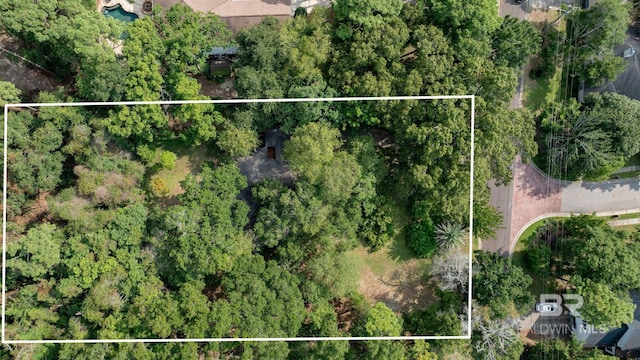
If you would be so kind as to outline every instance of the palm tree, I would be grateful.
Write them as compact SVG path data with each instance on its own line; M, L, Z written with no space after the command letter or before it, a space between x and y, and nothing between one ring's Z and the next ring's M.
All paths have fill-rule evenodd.
M436 226L436 240L440 248L447 251L456 248L459 248L463 244L464 240L465 231L462 225L457 223L452 223L448 221Z

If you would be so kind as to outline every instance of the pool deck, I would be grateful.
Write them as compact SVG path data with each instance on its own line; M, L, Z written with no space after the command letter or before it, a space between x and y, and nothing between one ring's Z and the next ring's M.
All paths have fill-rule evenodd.
M140 18L146 15L144 13L142 10L142 5L144 2L144 0L135 0L134 4L127 0L98 0L97 11L102 12L106 8L108 9L120 5L123 10L127 12L136 14Z

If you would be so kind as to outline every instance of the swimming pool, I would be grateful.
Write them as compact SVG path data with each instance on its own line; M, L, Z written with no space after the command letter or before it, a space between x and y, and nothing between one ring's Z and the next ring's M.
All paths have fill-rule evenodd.
M103 9L103 14L108 17L112 17L119 20L127 22L131 22L137 19L138 17L136 14L125 11L120 5L116 5L116 6L108 8Z

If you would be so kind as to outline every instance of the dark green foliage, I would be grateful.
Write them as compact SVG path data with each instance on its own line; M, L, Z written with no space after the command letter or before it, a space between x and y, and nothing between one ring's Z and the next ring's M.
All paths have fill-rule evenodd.
M640 131L638 119L640 112L640 102L619 94L590 94L581 108L575 101L562 106L559 111L553 112L549 110L541 115L541 134L544 138L545 144L543 151L546 156L545 161L553 171L552 176L574 179L602 180L608 178L614 171L623 166L624 162L640 151L640 143L637 136Z
M429 217L408 225L406 229L406 238L407 246L420 258L428 258L434 253L437 248L437 245L435 237L435 229L433 223Z
M295 337L299 330L304 316L304 306L298 286L298 280L292 274L278 266L274 261L265 262L260 255L244 255L237 258L232 271L223 276L221 283L231 307L232 328L235 329L235 336L244 337Z
M515 304L517 308L524 308L532 305L534 300L532 295L528 292L527 287L532 284L532 279L518 266L513 264L510 258L504 258L500 254L485 252L477 249L474 253L474 268L473 296L480 305L487 305L497 318L504 318L507 314L507 310L511 304Z
M532 23L524 20L520 20L507 14L498 29L493 33L492 42L494 61L495 65L518 68L526 64L531 56L538 53L542 39L539 33Z
M538 246L533 246L526 249L525 253L527 264L537 276L548 276L550 269L550 263L552 252L550 247L546 244L542 244Z
M566 36L564 32L561 32L554 27L550 26L543 31L543 42L539 56L542 61L531 70L530 75L532 79L546 79L555 73L557 65L560 65L562 57L564 53Z

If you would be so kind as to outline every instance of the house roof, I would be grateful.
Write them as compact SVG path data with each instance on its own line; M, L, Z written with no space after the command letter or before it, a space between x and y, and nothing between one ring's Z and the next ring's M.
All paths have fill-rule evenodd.
M184 0L184 2L194 10L204 12L213 12L222 18L227 17L243 17L262 16L291 15L291 0Z
M213 49L206 54L208 55L236 55L238 51L238 47L214 47Z
M636 306L634 313L634 319L638 321L640 321L640 291L630 291L629 293L632 301Z
M634 320L629 326L628 330L624 334L620 339L617 344L617 345L622 351L626 351L631 350L640 349L640 321Z

